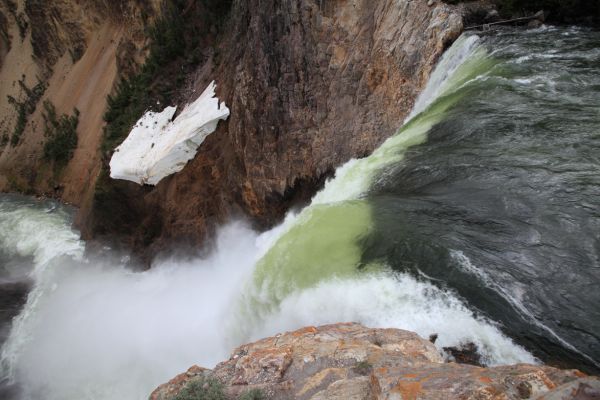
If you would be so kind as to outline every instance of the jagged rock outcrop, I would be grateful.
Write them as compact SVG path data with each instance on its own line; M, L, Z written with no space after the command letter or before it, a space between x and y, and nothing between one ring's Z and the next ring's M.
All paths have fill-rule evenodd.
M154 189L137 187L124 182L112 182L113 193L82 213L81 223L85 237L94 237L98 232L132 238L135 245L152 245L155 252L167 241L184 240L196 245L204 240L214 226L234 214L248 215L262 228L275 223L293 202L308 199L335 168L351 158L365 156L399 128L440 55L462 32L462 20L457 8L440 2L384 0L380 1L288 0L233 1L227 22L210 58L199 66L185 100L190 101L213 80L219 82L217 96L231 108L231 116L202 144L197 155L181 172L163 180ZM106 220L118 214L121 225L106 227Z
M234 399L253 389L259 389L266 399L385 399L412 400L417 399L472 400L495 399L501 400L524 399L600 399L600 379L589 377L577 370L561 370L550 367L524 364L486 368L446 362L432 343L411 332L395 329L371 329L355 323L306 328L286 333L241 346L234 350L230 359L219 364L212 370L194 366L184 373L157 388L150 396L150 400L171 400L189 383L201 379L215 379L221 382L228 397Z

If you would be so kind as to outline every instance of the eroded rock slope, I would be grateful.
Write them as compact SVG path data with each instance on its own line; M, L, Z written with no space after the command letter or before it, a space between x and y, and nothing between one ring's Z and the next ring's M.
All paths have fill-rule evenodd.
M160 0L113 1L99 0L1 0L0 8L0 190L57 197L79 206L93 191L101 160L99 149L102 138L107 97L120 77L131 73L145 58L147 38L146 31L160 13ZM44 155L44 146L47 141L44 103L52 104L58 116L72 114L75 107L79 112L77 131L77 145L67 163L58 165Z

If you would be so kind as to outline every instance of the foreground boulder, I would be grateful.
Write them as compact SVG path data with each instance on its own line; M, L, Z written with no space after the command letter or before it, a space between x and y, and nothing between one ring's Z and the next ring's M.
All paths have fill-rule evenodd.
M550 367L523 364L489 368L445 362L443 357L432 343L411 332L395 329L371 329L355 323L305 328L261 340L235 349L230 359L217 365L212 371L194 365L189 370L157 388L150 396L151 400L175 399L183 390L196 382L220 382L227 398L305 399L393 399L404 400L415 399L548 399L600 399L600 379L589 377L577 370L561 370Z

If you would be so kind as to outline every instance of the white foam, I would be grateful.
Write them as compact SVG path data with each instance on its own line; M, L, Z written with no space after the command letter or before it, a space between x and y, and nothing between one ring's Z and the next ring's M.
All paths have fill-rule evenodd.
M36 275L35 299L31 296L3 351L2 361L11 379L22 384L25 398L50 400L79 399L146 399L154 388L194 364L210 367L225 359L235 344L224 327L240 285L251 273L257 251L255 244L256 234L243 224L237 223L223 228L218 235L216 250L207 258L188 261L166 260L145 272L131 272L108 257L101 260L75 260L67 258L56 258Z
M450 89L453 82L452 78L456 72L468 59L472 57L475 50L479 47L480 37L476 35L462 35L443 55L428 81L427 85L417 99L412 111L405 121L407 122L425 110L437 99L444 94Z
M199 147L208 135L216 130L219 121L227 119L229 115L229 109L215 97L216 84L214 80L199 97L196 101L189 105L171 122L172 118L176 111L176 107L167 107L161 113L148 112L138 121L126 139L115 151L110 162L111 178L128 180L141 184L155 185L165 177L180 171L184 168L188 161L194 158Z
M495 364L534 360L528 353L503 336L492 323L477 318L453 295L410 277L389 272L356 276L343 280L326 280L304 289L291 292L264 314L260 324L253 325L236 308L258 260L293 226L297 226L310 217L311 206L298 213L290 213L282 225L259 236L242 225L236 224L223 228L217 240L217 247L210 256L189 261L165 260L144 273L134 273L123 268L118 260L79 260L57 255L73 253L73 233L61 237L52 233L56 227L37 227L33 224L23 231L25 237L40 229L45 235L29 247L30 254L40 254L34 275L36 284L2 351L2 362L11 377L20 382L33 399L145 399L154 387L196 363L208 367L225 358L233 346L252 339L305 325L334 322L359 321L374 327L395 327L417 331L423 335L439 333L439 346L456 345L463 341L473 341L481 347L489 362ZM388 140L371 157L351 161L336 171L336 175L313 200L312 205L332 204L360 198L370 186L377 172L384 166L402 159L403 149L425 140L428 128L437 120L424 118ZM124 176L146 183L155 182L171 165L162 165L158 172L140 162L151 143L148 137L140 137L136 146L134 141L120 151L120 156L134 154L123 158L118 166ZM433 75L446 77L440 81L443 90L426 90L420 107L426 107L449 88L447 81L452 75L442 71ZM168 109L162 113L149 115L148 120L167 130L174 110ZM455 46L468 48L475 39L462 39ZM461 50L451 49L450 56L468 59ZM190 112L184 120L197 127L195 114ZM457 63L448 61L444 69Z
M83 250L78 233L73 231L65 221L69 217L63 212L50 213L34 207L21 205L15 206L3 201L0 205L0 247L7 253L23 256L33 256L35 265L42 266L55 257L66 254L80 256Z
M360 278L343 280L337 279L321 283L313 288L297 292L289 296L281 303L276 312L266 319L263 326L249 336L256 339L278 331L295 329L304 326L350 321L360 322L370 327L393 327L413 331L424 337L436 332L439 336L436 345L440 348L473 341L481 349L484 359L491 365L506 364L522 362L534 363L537 361L529 353L506 337L491 323L477 317L455 297L428 283L418 281L414 278L404 274L381 273L366 275Z
M64 212L60 211L50 213L35 206L18 203L16 207L9 202L1 202L0 207L0 245L3 251L12 254L22 256L29 256L33 258L33 268L26 266L21 266L34 281L34 285L29 294L22 312L13 320L11 332L0 354L0 362L4 375L11 377L17 364L22 351L29 346L33 335L29 327L29 322L35 319L38 314L40 304L46 288L47 277L52 276L55 272L52 266L52 261L65 257L72 259L81 259L84 249L77 232L73 231L67 222L69 218Z
M481 347L491 364L534 361L530 355L501 334L493 324L478 318L452 295L408 276L386 272L360 276L351 279L322 281L313 287L291 293L257 326L235 313L243 287L250 280L257 261L272 244L270 234L277 235L277 230L259 236L243 224L237 223L224 227L218 234L216 248L208 257L184 261L175 259L162 261L147 272L131 272L109 257L98 260L86 260L79 257L60 257L63 253L76 254L76 234L69 229L66 215L55 214L44 220L44 211L30 212L19 240L32 240L36 243L27 247L31 254L56 254L35 271L36 284L2 351L2 362L11 378L22 384L27 398L48 400L69 399L145 399L153 388L194 364L210 367L227 357L233 347L249 340L305 325L350 321L358 321L373 327L396 327L415 331L424 336L438 332L440 346L455 345L471 340ZM42 231L57 240L40 240L31 232ZM29 225L32 221L39 221L37 226Z
M489 288L493 290L513 306L525 319L543 330L567 348L579 354L596 365L599 365L595 360L579 350L561 337L553 330L538 319L525 305L523 301L526 291L524 287L513 285L513 288L506 288L496 282L485 272L480 268L474 265L468 257L461 251L455 250L451 250L450 254L453 259L457 262L457 266L464 271L473 275L482 282Z
M520 64L530 61L533 57L530 55L525 55L527 56L522 56L515 60L515 63Z
M522 79L518 78L520 79L514 79L515 82L520 84L523 85L528 85L532 83L533 82L532 79Z

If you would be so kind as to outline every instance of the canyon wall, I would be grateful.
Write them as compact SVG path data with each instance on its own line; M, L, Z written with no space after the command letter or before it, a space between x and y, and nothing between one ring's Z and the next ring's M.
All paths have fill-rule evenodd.
M0 146L0 190L52 196L80 207L77 223L85 239L109 239L145 253L149 258L174 242L195 247L209 238L214 227L238 215L251 220L258 229L276 224L291 206L307 201L333 171L347 160L369 154L399 128L441 54L462 32L461 8L440 1L292 0L177 1L162 3L157 0L128 1L2 0L0 7ZM108 163L115 147L145 109L161 110L166 105L183 105L194 100L213 79L217 82L217 96L231 108L231 115L202 145L197 155L183 170L152 187L108 178ZM49 141L47 101L53 105L58 116L77 118L77 145L62 164L47 158L45 144ZM129 97L124 120L113 100L112 116L107 118L107 95L119 96L119 82L144 82L148 89ZM176 21L161 20L169 6L177 13ZM125 124L115 137L111 136L115 124ZM165 28L150 30L160 20ZM186 45L169 53L180 41Z
M145 58L147 39L146 30L160 11L159 0L140 0L124 2L107 0L70 1L66 0L1 0L0 5L0 30L2 34L0 49L0 190L51 196L76 205L81 205L85 198L91 196L101 164L98 149L102 138L103 120L107 96L120 76L130 74ZM65 165L58 165L44 156L44 145L47 141L44 103L52 104L58 115L71 115L76 107L79 112L77 132L78 140L70 161Z
M462 19L457 7L434 1L298 0L237 0L232 3L227 20L208 52L209 56L189 75L185 90L181 90L181 103L191 102L214 79L217 83L217 95L231 110L231 115L204 142L195 158L179 173L164 179L155 187L142 187L130 182L101 180L94 204L81 210L80 223L86 238L105 236L127 238L134 248L151 248L150 254L160 251L164 243L176 241L194 246L206 239L215 226L233 216L249 217L260 229L278 221L290 206L308 199L336 167L350 159L367 155L399 128L441 54L462 32Z
M462 31L465 11L476 18L484 18L494 0L451 5L441 1L291 0L176 1L140 0L121 2L106 0L67 1L1 0L0 11L0 190L51 196L80 207L77 224L86 239L106 239L127 245L151 257L175 241L194 248L211 236L212 229L232 217L249 218L258 229L274 225L291 206L307 201L338 166L350 159L368 154L399 128L440 55ZM231 108L231 115L202 145L197 155L182 171L151 187L108 179L108 163L113 150L125 137L107 139L105 128L108 94L114 95L119 82L138 77L156 39L151 30L164 12L165 5L177 9L179 26L168 40L185 42L184 53L153 68L147 91L128 100L139 103L133 122L147 109L161 110L165 105L183 105L194 100L212 80L217 80L217 96ZM63 164L47 159L44 146L48 141L46 101L53 105L58 116L78 115L77 144ZM498 6L508 10L506 1ZM520 5L512 1L510 10Z

